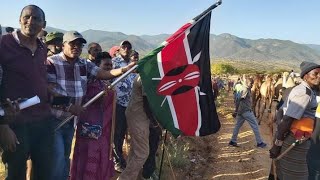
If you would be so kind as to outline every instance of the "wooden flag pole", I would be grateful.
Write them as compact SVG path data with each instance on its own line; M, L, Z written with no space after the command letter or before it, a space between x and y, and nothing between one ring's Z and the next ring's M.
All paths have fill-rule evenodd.
M176 177L174 172L173 167L170 160L169 154L167 152L166 154L169 166L170 167L173 179L174 180L176 180ZM167 149L166 145L164 143L164 148ZM168 150L166 151L168 152Z
M161 180L161 175L163 163L165 150L165 145L167 137L167 130L165 130L164 140L163 143L162 147L163 147L162 155L160 164L159 175L159 180Z

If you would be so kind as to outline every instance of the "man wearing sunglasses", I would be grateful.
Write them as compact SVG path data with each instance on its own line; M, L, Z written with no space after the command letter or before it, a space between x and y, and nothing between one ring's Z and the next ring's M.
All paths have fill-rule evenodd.
M114 150L115 170L118 172L122 172L126 166L126 162L124 158L122 148L125 136L127 129L127 120L125 114L126 109L129 103L131 95L134 80L138 74L132 73L125 78L117 84L115 86L116 96L117 94L116 113L115 129L114 140ZM120 68L126 66L130 63L130 55L132 48L132 44L126 40L121 42L119 48L119 52L116 57L115 56L112 60L114 68Z
M69 31L64 34L63 38L62 53L49 57L47 69L49 86L49 91L54 97L61 96L70 99L69 103L65 103L51 108L51 111L55 117L55 124L58 125L63 120L73 115L79 116L85 109L82 106L82 98L86 93L88 76L94 76L98 79L112 79L124 73L136 64L135 63L131 63L126 66L108 71L101 69L91 62L85 59L80 58L82 51L82 49L86 41L80 33L76 31ZM55 132L54 153L55 160L53 168L53 179L65 180L69 177L70 162L69 158L71 149L71 145L74 133L74 120L71 120Z

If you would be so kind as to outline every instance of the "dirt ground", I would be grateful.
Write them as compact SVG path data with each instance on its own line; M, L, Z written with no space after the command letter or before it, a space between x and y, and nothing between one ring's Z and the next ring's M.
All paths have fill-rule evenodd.
M263 121L260 126L260 132L264 140L268 145L265 149L257 148L254 135L248 123L245 123L241 129L238 138L238 143L241 147L236 147L228 146L232 133L235 121L231 114L233 111L233 99L231 91L225 98L223 104L222 102L218 109L220 120L222 125L220 131L216 134L205 137L186 137L182 140L190 144L189 155L189 159L192 163L189 167L176 170L179 171L175 173L177 177L171 179L204 180L210 179L221 180L249 180L254 179L258 180L267 179L271 166L271 162L268 151L271 146L271 131L266 121ZM265 116L263 120L267 119L269 114L265 112Z
M271 135L270 129L266 121L263 121L260 127L261 134L264 140L268 145L265 149L257 148L254 135L248 123L245 123L241 129L238 138L238 143L241 147L232 147L227 145L231 137L235 121L231 114L234 110L232 92L225 94L218 108L219 117L222 125L220 131L216 134L204 137L183 137L180 139L182 143L188 144L187 156L186 160L189 161L188 166L177 168L173 167L174 177L168 165L166 168L162 180L207 180L211 179L218 180L260 180L267 179L269 173L271 162L267 151L270 149ZM4 179L4 167L0 164L0 180ZM266 117L263 119L266 120L269 114L265 113Z

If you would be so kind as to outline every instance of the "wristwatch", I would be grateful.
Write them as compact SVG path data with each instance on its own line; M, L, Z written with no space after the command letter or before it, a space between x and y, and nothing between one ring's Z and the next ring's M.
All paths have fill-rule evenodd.
M278 146L282 146L283 142L283 141L276 139L274 143L274 145Z

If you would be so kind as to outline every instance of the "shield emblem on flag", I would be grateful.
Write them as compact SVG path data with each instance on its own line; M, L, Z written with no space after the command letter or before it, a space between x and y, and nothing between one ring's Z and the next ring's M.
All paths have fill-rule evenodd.
M209 13L199 21L190 22L186 24L166 40L165 44L156 49L139 62L139 73L141 77L143 86L148 98L149 103L154 114L161 125L175 135L183 134L189 136L202 136L212 134L218 131L220 127L220 123L217 114L212 91L211 82L209 47L210 23L211 13Z

